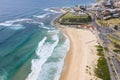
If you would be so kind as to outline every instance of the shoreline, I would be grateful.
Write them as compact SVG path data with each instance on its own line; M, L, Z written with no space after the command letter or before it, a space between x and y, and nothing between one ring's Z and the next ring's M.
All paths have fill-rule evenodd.
M70 29L68 28L66 29L60 28L62 32L66 34L68 37L70 41L70 45L69 52L68 50L65 60L64 64L65 62L61 75L60 80L77 80L77 77L73 77L74 73L71 74L73 75L70 75L70 70L72 67L73 66L75 67L78 63L79 66L78 62L75 62L76 65L72 65L71 66L71 62L73 62L73 58L75 57L73 53L73 50L75 46L74 47L73 41L74 43L73 38L72 40L70 33L69 35L69 30L67 33L67 29ZM77 70L73 70L75 71L76 74L77 72ZM77 49L81 50L81 46L80 48ZM77 56L76 58L79 60ZM69 77L71 76L71 78ZM76 35L76 37L77 37L77 36ZM79 43L79 42L78 41L78 43ZM76 76L76 75L75 74L75 76Z
M66 57L64 61L64 64L62 72L59 80L88 80L93 79L102 80L98 78L97 78L94 73L94 69L97 64L98 56L96 50L95 45L97 45L97 40L94 34L89 30L85 29L85 30L83 29L71 28L68 26L59 25L56 20L57 19L61 16L58 16L53 22L52 24L58 28L61 32L67 36L70 41L70 48L66 55ZM85 67L88 66L90 66L91 70L87 71L85 70L89 70ZM64 15L64 14L65 13L61 14ZM92 59L89 58L93 57L92 58ZM86 36L88 37L85 37Z
M97 63L97 60L98 58L96 50L94 46L97 45L97 40L96 40L94 35L88 30L77 29L73 28L65 27L64 25L64 28L60 28L60 30L68 36L70 41L70 48L67 54L65 59L65 63L61 74L60 80L87 80L94 79L101 80L99 79L98 78L94 76L94 67ZM90 76L86 71L86 66L90 66L91 68L90 72L91 74ZM88 37L89 39L86 38L85 35L90 35L90 37ZM93 59L90 59L91 58Z

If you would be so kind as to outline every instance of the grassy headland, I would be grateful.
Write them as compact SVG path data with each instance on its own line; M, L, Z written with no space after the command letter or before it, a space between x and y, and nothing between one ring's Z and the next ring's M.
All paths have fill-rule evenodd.
M69 12L65 14L59 18L58 22L63 25L74 25L85 24L89 24L90 23L92 19L91 18L88 14L84 14L82 15L78 13L73 13Z

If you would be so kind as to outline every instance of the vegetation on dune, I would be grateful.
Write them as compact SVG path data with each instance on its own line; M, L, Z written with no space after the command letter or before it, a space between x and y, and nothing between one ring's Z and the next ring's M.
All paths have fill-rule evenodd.
M115 43L114 46L116 48L120 49L120 45Z
M103 27L108 27L112 25L120 25L120 19L118 18L112 18L114 19L104 20L97 20L99 24Z
M95 69L95 73L97 77L102 79L103 80L111 80L110 77L110 75L107 63L105 58L104 57L103 50L102 46L95 46L97 47L98 55L100 56L98 60L97 67Z
M113 49L114 52L119 54L120 52L120 44L115 43L113 44L115 49Z
M107 38L113 43L120 44L120 39L110 35L107 35Z
M70 12L66 14L59 19L59 23L63 24L66 25L64 24L69 25L71 25L74 24L72 25L76 24L80 24L85 23L86 24L90 23L92 19L91 18L88 14L83 15L72 13L71 14Z
M111 50L112 48L113 52L120 54L120 41L119 37L115 37L111 35L107 35L107 37L111 42L112 46Z
M115 49L113 50L114 52L119 54L120 52L120 50L119 49Z
M114 28L115 30L119 30L119 26L117 25L115 25Z
M101 49L103 52L103 47L98 45L94 46L98 49Z
M103 49L102 46L98 46L97 44L96 49L97 47L97 53L98 51L97 55L102 56L103 56L105 55L101 53L103 53Z
M101 78L103 80L111 80L110 77L110 76L107 63L105 58L104 57L100 57L98 61L97 68L95 69L95 73L97 77Z

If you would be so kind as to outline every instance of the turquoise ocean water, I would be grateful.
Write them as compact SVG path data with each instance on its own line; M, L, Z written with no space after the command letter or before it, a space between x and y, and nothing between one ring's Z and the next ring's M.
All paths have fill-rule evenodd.
M64 62L64 59L67 52L69 48L69 40L65 37L66 36L62 33L55 27L50 24L53 19L61 13L59 12L49 10L49 8L54 7L73 6L77 4L88 4L92 3L92 0L59 0L61 1L55 0L1 0L0 3L0 80L59 80L59 79Z

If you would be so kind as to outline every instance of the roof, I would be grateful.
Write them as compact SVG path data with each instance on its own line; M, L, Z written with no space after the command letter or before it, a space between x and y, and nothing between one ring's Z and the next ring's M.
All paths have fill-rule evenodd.
M105 16L110 14L110 11L103 11L101 14Z

